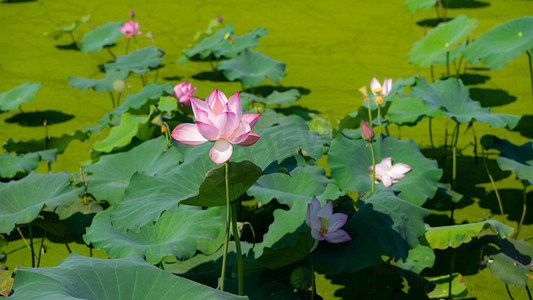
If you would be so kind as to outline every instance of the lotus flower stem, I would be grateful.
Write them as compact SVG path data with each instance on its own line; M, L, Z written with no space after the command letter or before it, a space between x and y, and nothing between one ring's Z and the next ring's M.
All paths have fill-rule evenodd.
M226 267L229 240L230 222L230 212L229 189L229 183L228 181L229 177L228 175L229 171L229 167L227 163L225 165L225 174L226 196L227 203L226 204L227 208L226 213L227 211L226 218L226 226L225 237L224 250L221 275L220 287L221 291L224 291L224 282Z
M375 193L375 183L376 177L375 172L376 166L375 159L375 155L373 146L373 142L369 142L371 148L372 160L373 169L372 170L372 193Z
M314 270L313 264L312 264L310 260L309 263L311 271L311 285L312 289L311 300L314 300L314 297L316 293L316 286Z
M455 261L457 250L456 248L453 248L452 253L450 269L449 275L448 290L449 290L448 295L448 299L452 299L453 297L452 292L452 288L453 272Z
M514 299L511 293L507 284L505 284L506 289L509 296L511 300L515 300Z
M135 42L135 48L138 49L138 42L136 38L136 36L134 33L133 38Z
M16 227L19 234L23 240L26 245L30 250L31 252L31 248L24 236L21 231L19 227Z
M77 43L72 31L69 31L69 35L70 35L73 41L73 44L76 44Z
M156 83L158 78L159 73L159 69L160 68L156 69L155 73L154 82L155 83Z
M516 235L515 233L514 239L518 239L519 234L521 230L522 225L525 218L526 213L527 209L526 202L527 198L527 194L526 189L527 191L527 186L528 185L524 184L523 195L523 210L521 218L517 228Z
M433 140L432 131L432 119L430 116L428 120L429 131L429 135L430 143L432 149L433 155L433 159L436 159L436 152Z
M529 288L527 284L525 286L526 291L528 295L529 300L532 300L532 296Z
M41 257L44 247L43 249L44 241L47 231L47 229L45 229L42 236L40 245L39 250L38 258L37 263L37 269L40 265ZM54 210L55 212L55 209Z
M368 108L369 120L369 124L372 129L373 127L373 122L372 118L371 105L369 100L368 102Z
M460 123L457 122L455 128L454 127L453 148L453 159L452 178L452 189L455 190L456 188L456 170L457 166L456 159L456 151L459 135Z
M127 42L125 52L124 54L126 55L128 52L130 43L130 39L127 39Z
M68 243L66 236L64 239L64 243L70 255L72 252L72 251L69 246Z
M532 55L531 50L528 50L527 52L529 64L530 77L532 90L532 100L533 98L533 72L532 59Z
M110 47L105 47L111 56L112 56L113 60L116 60L116 55L111 51Z
M505 224L505 217L502 203L501 198L500 196L494 180L493 177L490 172L486 161L486 156L482 146L482 151L484 166L488 176L491 182L497 198L501 214L502 218L502 223Z
M140 75L140 77L142 82L143 88L146 84L146 83L143 75Z
M243 261L242 257L240 241L239 232L237 225L237 220L236 205L232 203L231 208L231 218L233 231L233 235L235 240L237 256L238 278L238 295L241 296L243 295ZM227 183L227 178L229 177L226 177L226 185Z
M381 113L380 112L380 105L377 105L378 109L377 115L378 119L378 121L380 128L380 134L384 133L382 131Z
M32 267L35 267L35 254L33 246L33 234L32 225L30 224L29 223L28 227L30 243L31 256L32 260Z
M450 71L449 64L450 66L449 59L449 51L447 51L446 54L446 62L447 78L451 77L450 76Z

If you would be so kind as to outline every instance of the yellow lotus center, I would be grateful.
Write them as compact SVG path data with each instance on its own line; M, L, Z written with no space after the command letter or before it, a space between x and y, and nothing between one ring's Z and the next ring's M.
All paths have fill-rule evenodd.
M376 96L375 101L377 105L379 105L383 102L383 98L380 96Z
M375 88L371 90L375 93L379 93L383 90L382 89L380 86L379 88Z
M323 235L329 232L328 231L325 227L327 227L329 224L327 220L323 218L321 218L321 227L320 232L319 230L320 235Z

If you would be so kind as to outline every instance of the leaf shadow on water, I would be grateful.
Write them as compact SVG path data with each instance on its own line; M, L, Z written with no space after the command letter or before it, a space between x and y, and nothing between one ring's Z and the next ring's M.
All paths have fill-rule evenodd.
M216 73L213 71L206 71L195 74L191 77L198 80L207 81L226 82L230 82L224 75L222 71L217 71Z
M303 87L286 86L276 85L261 85L263 86L259 86L251 88L247 88L242 91L244 92L254 94L262 97L266 97L275 91L280 92L284 92L292 89L296 89L299 91L300 95L307 95L311 93L311 90Z
M500 106L508 104L512 102L516 101L517 98L507 93L507 91L500 89L490 89L474 88L470 88L470 97L474 100L478 101L482 107L487 107Z
M499 194L502 201L502 205L506 220L509 220L519 222L522 216L523 210L523 190L515 189L498 189ZM501 214L495 191L491 191L479 201L479 205L484 208L490 209L490 210L493 215L488 217L494 219L501 221ZM527 209L523 223L524 225L533 224L533 211L529 208L533 207L533 191L531 191L526 194L526 203Z
M181 81L183 77L182 76L178 76L177 75L173 76L163 77L163 80L170 81Z
M2 3L16 3L31 2L35 2L38 0L2 0Z
M43 126L44 122L46 121L48 125L59 124L70 120L74 118L74 116L60 111L52 110L47 110L45 111L39 111L33 112L19 113L5 120L6 123L15 123L21 126L36 127Z
M60 50L69 50L80 51L76 42L72 42L71 44L63 45L56 45L55 47Z
M442 20L444 19L434 18L430 18L422 20L421 20L415 23L419 26L422 27L435 27L441 23L445 22ZM450 18L446 20L449 21L453 20L453 18Z
M461 74L460 73L459 78L463 81L464 85L469 85L482 84L489 80L491 77L486 75L474 74L470 74L464 73L466 74Z
M514 131L519 132L522 136L533 139L533 127L530 125L533 124L533 115L523 115L519 121L518 125L511 131Z
M460 1L454 0L443 0L442 3L445 8L452 9L474 8L483 8L491 5L489 2L480 1L476 0L464 0Z

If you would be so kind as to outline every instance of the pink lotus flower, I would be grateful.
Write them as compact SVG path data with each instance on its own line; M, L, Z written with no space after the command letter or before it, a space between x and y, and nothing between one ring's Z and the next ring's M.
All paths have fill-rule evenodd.
M376 183L380 181L383 182L384 186L388 188L394 183L397 183L399 179L403 178L407 172L411 171L412 168L409 165L401 163L396 163L393 167L391 157L388 157L383 159L380 163L376 165L375 175L376 175L375 181ZM370 165L369 169L371 170L374 168Z
M190 83L186 81L184 82L179 84L174 87L174 92L172 96L179 100L179 104L182 105L191 106L190 97L197 91L197 87L191 87L191 83Z
M374 77L371 81L370 86L372 93L376 96L375 100L376 104L380 105L383 101L383 98L389 94L391 90L392 86L392 79L385 79L383 85L383 87L378 80Z
M120 31L124 34L125 34L127 39L134 35L141 35L142 33L139 29L139 23L137 22L131 21L127 21L129 22L125 22L123 26L119 28Z
M332 202L328 201L322 208L320 203L316 197L314 197L308 205L305 221L307 225L311 228L311 234L315 241L314 245L310 251L311 252L315 249L319 241L324 240L334 243L338 243L352 240L346 231L339 229L341 227L347 222L348 215L340 213L333 214L333 209Z
M201 144L207 141L215 141L214 146L210 149L209 155L213 162L219 165L229 160L233 152L232 144L237 144L243 146L250 146L257 142L260 136L258 134L251 132L251 128L256 124L259 114L248 114L242 115L242 111L240 99L238 91L227 100L225 94L216 89L207 97L206 102L193 97L189 98L191 102L192 109L196 120L196 124L184 123L177 126L172 132L171 136L176 140L182 143L190 145L196 145Z

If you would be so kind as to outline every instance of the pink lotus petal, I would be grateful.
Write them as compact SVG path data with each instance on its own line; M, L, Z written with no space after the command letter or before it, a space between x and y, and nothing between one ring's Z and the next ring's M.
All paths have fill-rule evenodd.
M327 232L331 232L335 231L341 227L347 222L348 216L348 215L341 213L334 213L328 220L328 226L325 228L329 231Z
M215 126L220 130L220 136L224 138L226 138L230 137L240 124L240 120L238 119L236 114L231 112L224 112L226 113L221 113L215 116L215 118L213 124Z
M376 95L375 89L376 90L381 90L382 88L382 87L379 81L374 77L371 81L370 86L370 88L373 94Z
M213 140L218 140L220 137L220 131L216 126L198 121L196 122L198 129L198 130L202 136L208 140L215 141Z
M204 123L211 124L215 117L215 115L212 111L208 104L204 101L193 97L190 97L191 105L196 121L199 121Z
M312 227L311 232L311 234L314 239L317 240L323 240L327 238L323 236L320 233L320 228L319 226L317 230L316 227L314 230ZM320 221L318 221L319 223L317 224L320 224Z
M196 145L201 144L207 141L203 136L198 130L197 124L186 123L182 123L175 127L171 134L172 138L182 143L190 145Z
M209 155L212 161L219 165L227 161L231 158L232 152L232 146L227 140L223 139L220 139L215 142L215 144L211 149L209 153Z
M308 205L306 217L306 224L309 226L311 226L311 219L315 219L317 217L318 211L319 210L321 206L320 203L316 197L313 197L311 201Z
M257 122L260 115L261 114L244 114L246 115L242 115L242 120L246 122L250 125L250 129L251 127L252 129Z
M216 114L223 113L224 109L228 102L228 100L225 95L225 94L221 92L217 89L216 89L207 97L205 102L208 104L212 111Z
M384 81L382 93L384 95L388 95L390 92L392 88L392 78L388 78L390 79L385 79Z
M241 121L239 125L235 131L232 134L230 138L226 138L233 144L238 144L244 142L248 137L250 133L250 127L246 122L242 121Z
M248 137L243 142L239 143L238 144L238 145L243 146L250 146L256 143L260 137L261 136L257 134L252 132L249 132Z
M242 116L242 108L240 99L239 92L237 92L229 98L227 104L227 110L236 114L239 120L241 120Z
M387 171L388 175L394 179L400 179L404 177L407 172L411 171L411 167L409 165L401 163L396 163Z
M348 241L352 240L348 233L346 231L339 229L338 229L335 231L329 232L324 235L325 239L329 242L334 243L339 243Z
M391 186L393 182L392 183L392 178L386 174L382 176L381 179L385 187L387 187L387 188Z
M332 201L328 201L319 211L317 215L318 216L327 220L331 217L333 209Z

